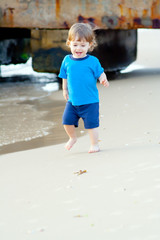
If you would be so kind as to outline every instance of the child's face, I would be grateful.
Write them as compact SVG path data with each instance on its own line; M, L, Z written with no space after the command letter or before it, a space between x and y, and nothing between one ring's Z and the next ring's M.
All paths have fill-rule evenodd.
M70 41L70 45L69 45L74 58L84 58L86 55L90 47L90 43L88 42L84 39L80 41L79 41L77 37L72 41Z

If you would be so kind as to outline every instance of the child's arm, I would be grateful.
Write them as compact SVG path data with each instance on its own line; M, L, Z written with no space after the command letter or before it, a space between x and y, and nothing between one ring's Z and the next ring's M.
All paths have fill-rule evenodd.
M68 101L68 97L69 99L68 94L67 81L67 79L63 79L62 90L63 88L63 95L66 101Z
M109 82L108 82L106 74L104 72L100 75L99 79L100 83L104 85L105 87L109 87Z

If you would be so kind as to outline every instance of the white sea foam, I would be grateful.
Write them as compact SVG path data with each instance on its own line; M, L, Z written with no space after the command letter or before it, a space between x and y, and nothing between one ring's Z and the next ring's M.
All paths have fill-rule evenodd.
M30 57L26 63L16 64L5 65L1 65L1 77L9 77L27 75L31 75L38 78L40 81L41 82L45 82L47 80L54 81L56 78L56 74L52 73L38 72L34 71L32 67L32 57Z

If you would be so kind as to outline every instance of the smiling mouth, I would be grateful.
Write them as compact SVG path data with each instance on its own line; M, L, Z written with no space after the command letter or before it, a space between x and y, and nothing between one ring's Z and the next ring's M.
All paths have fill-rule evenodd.
M81 52L76 52L77 55L81 55L83 53Z

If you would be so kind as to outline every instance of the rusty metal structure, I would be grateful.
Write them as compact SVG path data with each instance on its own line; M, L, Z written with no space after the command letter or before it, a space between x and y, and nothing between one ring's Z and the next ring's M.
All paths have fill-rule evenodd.
M13 35L14 39L20 38L21 33L20 32L22 29L22 36L26 39L26 34L23 35L26 29L30 31L30 47L29 54L31 54L33 58L33 68L37 71L41 71L58 72L62 59L69 51L65 44L67 32L71 25L76 22L83 22L91 24L95 31L98 43L98 46L93 53L93 54L99 58L106 71L113 71L125 68L127 66L136 59L137 45L137 29L140 28L160 28L160 0L0 0L0 64L8 64L14 62L13 56L26 54L19 54L23 50L19 50L21 45L19 41L13 51L12 55L9 60L3 54L4 50L9 44L6 39L11 39ZM47 58L47 62L43 60Z
M0 0L0 27L25 28L60 29L69 28L73 23L77 22L88 22L96 27L108 29L126 29L149 28L160 28L160 0Z

